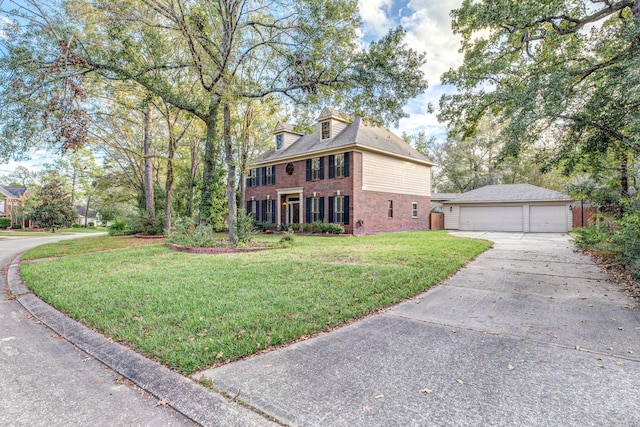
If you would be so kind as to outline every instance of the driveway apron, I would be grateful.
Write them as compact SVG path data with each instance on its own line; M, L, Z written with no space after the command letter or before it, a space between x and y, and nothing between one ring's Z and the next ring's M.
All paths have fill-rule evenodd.
M640 426L640 310L620 285L609 283L599 268L586 256L576 252L565 234L457 233L463 236L483 238L496 242L493 248L481 255L440 286L391 309L338 330L270 353L196 374L212 379L215 387L289 425L322 426L456 425L589 426Z

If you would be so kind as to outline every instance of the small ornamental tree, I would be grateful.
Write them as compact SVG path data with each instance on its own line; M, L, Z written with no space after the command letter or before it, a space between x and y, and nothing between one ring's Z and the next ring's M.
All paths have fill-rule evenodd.
M72 205L70 195L65 192L60 181L56 180L43 186L39 192L39 196L41 203L34 208L33 213L33 217L36 223L39 226L49 229L54 233L56 228L67 227L71 226L77 216L77 212Z

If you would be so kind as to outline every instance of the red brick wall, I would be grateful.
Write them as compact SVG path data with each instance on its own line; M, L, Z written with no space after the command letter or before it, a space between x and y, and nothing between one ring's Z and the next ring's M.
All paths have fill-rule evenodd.
M268 194L270 199L277 199L277 189L303 187L303 197L312 197L314 191L318 197L325 197L325 222L328 221L330 206L327 198L336 196L338 190L342 196L350 196L350 223L345 226L345 231L350 234L370 234L382 232L401 231L429 229L430 197L355 190L362 188L362 155L358 152L350 152L350 177L328 179L328 155L324 159L325 175L325 180L306 181L306 160L294 161L294 172L291 176L286 173L286 163L276 165L276 185L252 187L247 187L245 194L246 200L251 200L251 196L260 201L265 200ZM418 218L412 218L412 202L418 202ZM388 218L388 200L393 200L393 218ZM301 200L302 211L306 209L305 201ZM305 221L306 214L304 212L301 220Z

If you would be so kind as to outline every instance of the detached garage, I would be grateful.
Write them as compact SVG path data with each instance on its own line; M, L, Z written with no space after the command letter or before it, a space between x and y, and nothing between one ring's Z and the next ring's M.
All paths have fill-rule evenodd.
M440 201L443 205L443 210L445 218L445 229L471 231L547 232L567 232L572 230L571 199L566 194L527 184L512 184L508 185L491 185L460 194L448 194L441 197L434 193L431 201Z

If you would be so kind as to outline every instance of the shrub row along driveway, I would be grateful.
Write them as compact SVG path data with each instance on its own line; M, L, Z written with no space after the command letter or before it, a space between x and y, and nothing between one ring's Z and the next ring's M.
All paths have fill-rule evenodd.
M496 244L444 284L381 315L374 316L339 330L271 353L196 374L212 379L214 386L290 425L525 425L529 426L640 425L640 311L619 285L607 283L601 271L585 256L575 252L566 235L537 234L459 233L493 240Z

